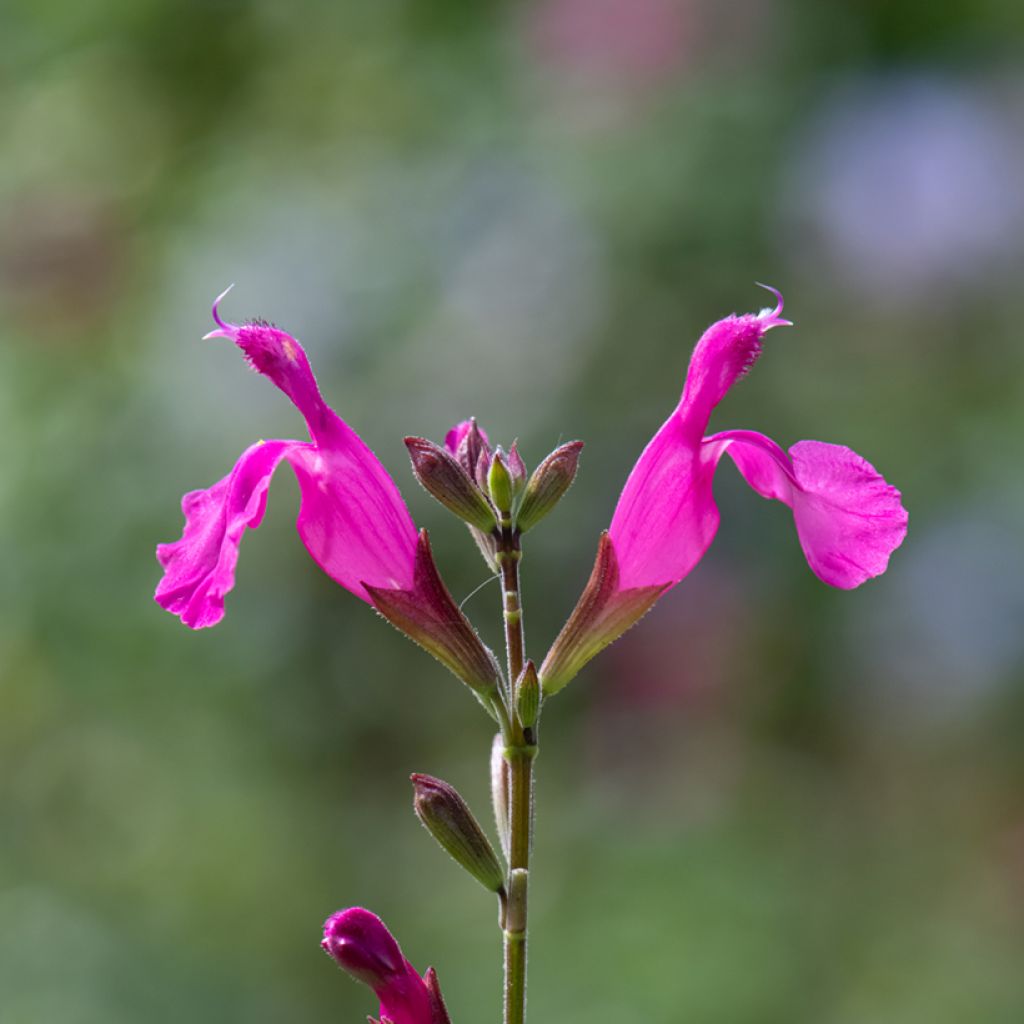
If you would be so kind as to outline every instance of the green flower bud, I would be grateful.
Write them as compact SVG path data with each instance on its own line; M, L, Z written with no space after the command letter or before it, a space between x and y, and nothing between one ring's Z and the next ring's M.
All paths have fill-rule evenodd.
M506 464L503 451L499 446L493 454L488 472L487 480L489 493L495 507L503 517L510 514L513 504L514 493L512 477Z
M517 526L520 532L527 532L553 510L574 481L583 444L580 440L560 446L547 456L530 477L517 517Z
M517 500L522 496L527 484L528 472L517 446L518 442L514 441L510 448L507 456L509 473L512 481L513 500Z
M421 822L447 853L487 889L498 893L504 887L504 872L490 843L465 801L452 786L442 780L416 772L410 777L414 787L414 809Z
M442 504L457 516L482 532L487 533L497 525L494 510L471 476L455 457L443 448L426 439L415 437L406 437L405 443L409 452L414 474L423 487Z
M538 719L541 701L541 690L536 669L532 660L528 660L516 684L515 693L515 704L517 717L521 725L526 729L532 728Z

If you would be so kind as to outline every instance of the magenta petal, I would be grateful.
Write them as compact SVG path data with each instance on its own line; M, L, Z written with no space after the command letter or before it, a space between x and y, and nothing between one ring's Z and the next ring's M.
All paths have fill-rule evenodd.
M402 975L394 977L387 986L376 990L376 994L380 1000L380 1015L389 1019L395 1024L431 1024L433 1016L430 994L425 983L409 962L405 960L405 969Z
M364 582L377 587L407 589L412 587L418 534L396 484L370 449L352 429L333 413L329 413L331 423L319 447L307 446L290 456L302 493L302 505L296 525L308 551L329 576L363 600L370 601Z
M695 445L683 419L675 412L650 441L632 470L615 510L608 532L618 557L620 589L675 585L692 570L712 542L719 524L719 514L712 495L713 461L704 459L699 441Z
M377 915L361 907L351 907L336 913L325 921L322 948L343 968L363 983L373 988L386 985L391 978L403 972L405 961L397 942Z
M302 504L297 523L299 533L314 559L334 580L364 600L370 601L362 582L382 587L408 587L412 582L418 532L396 484L366 442L323 401L304 350L294 338L279 329L256 324L239 328L237 342L253 365L285 392L305 418L314 444L298 448L289 456L302 490Z
M395 1024L431 1024L433 1017L431 992L426 982L403 956L398 944L379 917L362 908L355 907L338 912L325 922L322 947L340 966L373 989L380 1001L380 1016L389 1018Z
M695 567L715 536L720 518L712 496L712 479L717 458L702 447L703 435L713 410L736 381L749 370L761 353L763 337L769 329L790 324L781 318L782 295L770 288L776 298L777 306L757 314L731 315L713 324L703 333L692 354L682 395L674 412L650 441L631 472L615 510L609 532L617 554L622 588L675 585Z
M314 444L295 451L290 459L302 490L302 505L296 526L309 552L328 575L362 599L370 601L362 582L382 587L409 587L412 582L418 532L396 484L364 440L323 401L304 348L292 336L273 326L257 323L227 328L254 368L274 382L293 402L305 419Z
M779 500L792 508L800 542L810 567L824 582L842 589L852 589L885 571L890 556L906 535L908 518L899 490L887 483L871 464L847 447L814 441L800 441L786 453L770 439L753 431L728 431L707 439L706 447L717 459L723 453L729 454L748 483L762 496Z
M165 609L179 616L184 624L194 629L216 625L224 615L224 597L233 588L239 546L245 530L257 528L264 514L271 476L282 459L291 452L309 447L299 442L277 440L257 443L245 451L228 475L208 489L189 492L182 500L182 509L187 521L180 541L157 546L157 557L165 571L155 593L155 599Z
M448 431L445 437L445 444L447 449L453 454L457 452L460 444L472 427L474 419L467 419L456 424ZM486 432L478 425L478 429L485 442L489 444L489 439Z

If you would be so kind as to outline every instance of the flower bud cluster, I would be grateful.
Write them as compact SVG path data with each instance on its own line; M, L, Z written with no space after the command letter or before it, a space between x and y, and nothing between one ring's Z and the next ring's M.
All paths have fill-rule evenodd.
M506 453L500 446L492 450L487 437L474 418L450 430L444 448L424 438L409 437L405 439L415 477L428 492L469 526L489 563L496 570L496 540L503 528L521 533L533 527L555 507L574 480L583 443L576 441L563 445L547 456L530 477L515 441Z

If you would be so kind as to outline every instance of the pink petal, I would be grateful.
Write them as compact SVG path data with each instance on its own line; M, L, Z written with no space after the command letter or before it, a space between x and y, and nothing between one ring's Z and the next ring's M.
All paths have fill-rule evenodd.
M757 314L731 315L711 325L700 338L691 357L683 392L676 409L648 444L630 474L613 515L609 531L618 559L622 588L675 585L695 567L713 539L720 519L712 496L712 479L716 461L702 450L703 435L713 410L730 388L751 367L760 354L764 333L775 327L789 325L782 317L782 295L771 288L778 304Z
M686 426L688 436L695 440L704 433L714 407L722 400L732 385L750 369L761 354L764 335L772 328L793 325L781 317L784 303L781 293L769 286L759 285L772 293L776 300L775 309L764 308L757 314L731 315L711 325L699 339L692 355L682 396L676 412Z
M157 557L165 571L155 594L156 601L165 609L179 616L184 624L196 629L215 625L224 616L224 597L234 586L239 545L245 530L258 528L264 514L270 480L280 461L292 452L308 447L300 442L276 440L258 443L246 450L228 475L208 489L190 492L181 500L186 522L180 541L157 546Z
M908 518L899 490L887 483L871 464L847 447L814 441L800 441L791 447L788 455L768 437L752 431L727 431L708 438L705 446L717 461L722 453L728 453L747 482L762 496L779 500L792 508L800 542L810 567L824 582L842 589L851 589L884 572L891 554L905 538Z
M379 917L364 908L354 907L335 913L325 923L322 947L342 968L373 989L380 1001L380 1014L396 1024L432 1024L433 1016L431 990L427 983L404 957L398 944Z
M459 446L471 428L473 423L473 419L467 419L456 424L448 431L445 437L445 444L448 450L453 454L457 453ZM485 442L489 444L489 439L486 432L478 425L478 429Z
M624 590L640 587L674 586L692 570L712 542L719 524L719 514L712 495L713 462L703 460L699 438L694 444L677 410L648 443L631 472L615 510L608 532L618 560L620 588Z
M252 367L286 394L305 419L314 445L299 445L288 455L302 490L302 504L297 522L298 531L313 558L334 580L365 601L371 600L362 583L383 587L409 588L413 582L418 532L396 484L363 439L324 402L303 346L293 337L275 326L260 321L239 325L221 321L215 303L213 316L219 328L209 336L230 338L241 349Z
M380 1002L380 1013L382 1018L386 1017L394 1024L432 1024L433 1014L429 989L410 963L406 961L403 975L395 977L387 987L375 990Z
M333 423L320 434L326 439L318 447L304 446L289 458L300 484L302 504L297 523L298 532L313 558L334 580L365 601L370 600L363 583L379 587L409 589L413 584L418 533L396 484L363 440L333 412L326 410Z
M415 525L395 482L365 442L323 401L306 354L299 342L278 328L258 323L234 328L234 339L257 371L269 377L293 402L304 417L316 446L299 449L290 460L300 483L303 500L296 526L309 552L329 576L362 599L370 601L363 582L380 587L410 587L413 581L417 536Z

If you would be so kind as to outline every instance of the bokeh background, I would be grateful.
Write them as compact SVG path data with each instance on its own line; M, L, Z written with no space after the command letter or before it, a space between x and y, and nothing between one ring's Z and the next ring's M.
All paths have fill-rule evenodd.
M418 967L437 966L456 1023L498 1019L499 951L493 903L429 841L410 811L409 771L431 771L457 784L487 821L488 722L458 682L319 572L294 534L297 485L281 471L263 528L247 537L224 623L195 635L152 603L155 543L179 536L181 493L217 480L256 437L303 436L298 414L224 342L203 342L211 297L235 280L225 315L270 317L305 341L326 393L395 474L459 599L487 578L468 536L410 480L401 436L434 436L470 413L534 464L561 439L588 442L577 486L529 544L524 565L530 651L541 656L575 600L630 464L677 399L692 343L710 320L765 304L757 279L782 287L796 329L771 333L761 362L718 410L713 426L761 428L786 446L804 436L851 444L903 490L912 525L886 576L850 594L828 590L805 567L786 509L763 502L725 465L716 484L723 525L709 556L678 590L547 707L539 784L530 1004L534 1021L667 1024L1007 1024L1024 1019L1024 376L1020 300L1024 252L1024 8L1014 0L840 3L689 0L382 0L334 3L4 0L0 12L0 1014L3 1024L359 1020L376 1005L317 950L321 920L339 906L364 903L385 917ZM465 608L496 643L497 592L485 586Z

